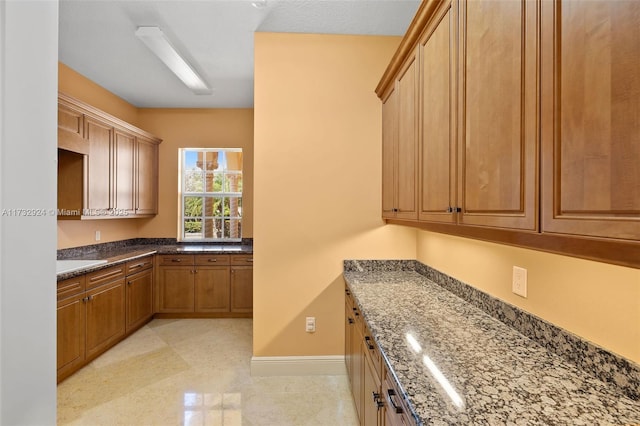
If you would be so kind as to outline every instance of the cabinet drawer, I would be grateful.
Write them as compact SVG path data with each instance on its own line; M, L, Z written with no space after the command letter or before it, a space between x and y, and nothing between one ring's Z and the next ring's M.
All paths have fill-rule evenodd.
M217 255L211 254L213 255L195 255L195 265L229 265L230 261L230 255Z
M393 379L390 373L387 371L385 375L385 379L382 385L382 390L385 406L385 426L412 426L416 424L412 416L408 410L400 392Z
M368 351L368 355L370 358L378 376L378 377L382 378L382 358L380 350L377 344L373 338L371 333L367 325L365 323L364 328L364 334L365 346Z
M86 287L86 279L85 274L77 277L57 282L57 300L60 301L84 292Z
M160 255L159 258L159 265L173 265L175 266L180 265L194 265L194 255Z
M132 260L126 263L126 275L130 275L153 267L153 255L144 257Z
M234 265L243 265L252 266L253 264L253 255L235 255L231 256L231 264Z
M91 289L102 284L119 279L123 278L125 274L125 264L121 264L119 265L97 271L92 273L87 274L86 288Z

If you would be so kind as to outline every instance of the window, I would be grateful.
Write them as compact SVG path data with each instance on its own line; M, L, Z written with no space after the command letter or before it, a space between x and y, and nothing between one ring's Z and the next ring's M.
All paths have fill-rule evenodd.
M223 148L209 149L184 148L179 150L180 201L179 220L179 241L240 241L242 233L242 149Z

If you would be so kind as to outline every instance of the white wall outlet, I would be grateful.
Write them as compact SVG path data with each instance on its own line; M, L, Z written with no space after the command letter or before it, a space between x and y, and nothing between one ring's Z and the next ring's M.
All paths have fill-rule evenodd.
M101 239L101 232L99 231L95 231L95 241L100 241Z
M306 322L305 331L311 333L315 332L316 330L316 321L315 317L306 317Z
M527 269L516 266L513 267L512 289L513 293L517 294L525 298L527 297Z

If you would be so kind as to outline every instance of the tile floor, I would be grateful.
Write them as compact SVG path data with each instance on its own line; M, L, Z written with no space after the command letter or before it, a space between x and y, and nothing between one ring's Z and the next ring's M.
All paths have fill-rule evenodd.
M252 319L189 319L184 320L154 320L107 352L58 386L58 425L196 425L200 426L217 425L282 426L291 425L344 426L357 425L357 420L346 376L251 377L250 362L252 351Z

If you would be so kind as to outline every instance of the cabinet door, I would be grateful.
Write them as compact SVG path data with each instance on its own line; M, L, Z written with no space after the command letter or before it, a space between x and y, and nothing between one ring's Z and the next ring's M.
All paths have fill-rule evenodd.
M599 0L584 2L556 0L542 2L542 65L542 99L543 181L542 232L549 232L640 241L640 111L640 2Z
M153 281L153 269L148 269L139 273L127 277L126 296L126 331L127 333L144 323L152 317L153 313L153 301L152 297Z
M361 347L361 343L363 339L362 328L362 319L359 311L356 307L352 307L352 311L354 315L354 326L351 338L351 347L350 351L351 357L351 369L352 373L350 379L351 388L359 420L363 418L363 363L364 361L363 356L364 354Z
M158 144L139 137L137 139L137 158L136 177L137 181L136 196L136 214L140 215L157 214L158 186Z
M253 311L253 268L249 266L231 266L231 312L243 312L248 313Z
M382 422L383 414L382 408L383 404L381 397L381 381L377 374L373 366L370 357L366 355L368 351L367 342L362 341L361 346L361 350L363 354L363 406L360 424L364 426L376 426Z
M533 1L475 0L460 3L461 42L460 47L460 118L458 176L460 208L459 223L531 230L537 230L538 132L538 2Z
M93 215L105 212L112 207L113 199L111 180L113 175L111 146L113 139L113 127L95 118L87 116L85 121L86 123L86 136L89 142L90 148L90 152L88 157L87 183L88 191L86 208L93 210L90 214Z
M194 266L160 266L158 277L158 312L167 313L194 312Z
M421 175L420 184L420 204L419 219L427 221L456 222L456 217L451 208L457 206L455 178L456 162L456 136L455 119L456 115L455 88L455 54L456 10L451 8L451 2L444 2L441 11L438 11L432 25L428 27L425 36L420 43L420 62L422 89Z
M104 350L125 333L125 279L123 278L88 291L86 295L89 299L86 305L86 354L88 358Z
M398 96L398 130L397 153L397 180L394 187L397 192L397 207L396 218L401 219L411 219L416 220L418 217L417 184L419 151L417 138L418 134L418 85L417 64L415 55L408 59L399 76L397 84Z
M230 306L230 287L229 266L198 266L194 273L195 281L195 312L229 312Z
M397 93L394 88L382 105L382 218L395 218L396 214L397 196L396 186L397 158L398 126Z
M85 357L85 310L84 292L58 302L57 309L57 369L58 381L70 374L83 364Z
M113 207L118 210L118 214L129 215L133 215L135 210L135 189L134 185L135 147L135 138L133 135L117 130L115 132L114 150L115 160L114 193L115 201Z
M352 362L351 341L353 337L354 322L353 315L350 292L345 288L345 340L344 344L345 362L348 376L351 381L352 371Z

